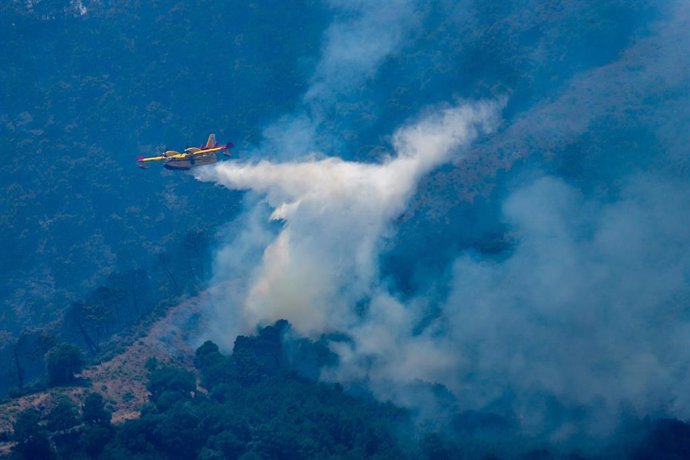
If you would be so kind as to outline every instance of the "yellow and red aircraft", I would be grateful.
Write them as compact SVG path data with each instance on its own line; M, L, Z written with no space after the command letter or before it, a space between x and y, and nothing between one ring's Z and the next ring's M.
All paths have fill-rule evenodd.
M217 152L226 151L223 155L230 156L229 149L235 146L231 143L223 145L218 145L214 134L210 134L205 145L198 147L187 147L184 152L180 152L169 150L158 156L146 157L139 156L137 159L140 168L146 168L146 163L156 161L164 161L164 167L173 170L187 170L197 166L212 164L217 162Z

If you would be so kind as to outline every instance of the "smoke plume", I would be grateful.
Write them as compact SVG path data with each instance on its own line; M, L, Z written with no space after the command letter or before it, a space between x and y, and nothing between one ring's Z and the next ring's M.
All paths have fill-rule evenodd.
M396 10L358 2L342 14L327 31L321 58L299 110L267 128L258 156L283 161L225 162L195 171L196 178L247 192L247 212L227 228L227 240L216 256L215 284L223 286L213 305L213 338L229 347L236 336L278 319L287 319L304 335L341 332L349 338L329 343L340 364L323 371L321 379L366 387L378 398L422 411L438 409L430 384L441 384L452 394L459 409L499 412L514 417L525 431L565 439L575 435L607 436L624 415L690 417L688 340L690 328L690 225L687 147L689 140L682 115L689 105L687 73L690 11L680 2L663 18L618 51L585 69L574 63L527 61L543 67L524 107L516 106L496 133L502 102L479 102L434 108L391 135L391 153L377 163L345 161L318 141L326 112L358 90L401 45L414 24L415 3L389 2ZM426 192L415 197L416 207L427 206L442 216L455 202L496 185L497 231L512 244L495 258L459 244L443 256L452 263L434 279L425 279L413 291L401 295L379 263L386 244L394 244L399 219L423 179ZM515 51L561 57L561 28L545 19L555 12L532 1L538 19L531 25L530 8L508 7L505 18L489 27L518 44L521 31L540 26L553 41ZM598 15L595 5L583 10L581 2L565 2L564 16L574 15L576 25ZM484 37L476 30L465 42L453 35L447 43L472 47ZM562 64L576 70L557 85L543 75L557 74ZM522 163L529 179L509 171L499 184L494 174ZM423 220L413 237L424 240L430 232ZM434 170L451 160L459 166L434 176ZM468 154L467 146L482 135L491 133ZM393 24L375 40L385 18ZM455 218L453 224L470 226L474 223ZM486 17L501 13L487 7Z
M231 189L250 190L261 194L272 211L270 219L283 221L283 225L275 237L262 251L262 257L250 276L244 297L240 301L242 330L250 330L257 325L283 318L288 319L299 331L308 334L347 329L358 320L354 304L369 297L378 284L377 259L381 242L390 224L404 209L406 201L423 175L453 157L457 159L464 147L480 134L490 131L497 122L499 105L494 102L480 102L437 109L418 122L401 128L392 137L394 153L380 164L349 162L334 157L277 163L264 160L257 163L223 162L211 168L199 169L196 175L198 180L215 182ZM237 267L237 274L250 267ZM247 246L240 238L238 248ZM226 251L235 258L237 250Z

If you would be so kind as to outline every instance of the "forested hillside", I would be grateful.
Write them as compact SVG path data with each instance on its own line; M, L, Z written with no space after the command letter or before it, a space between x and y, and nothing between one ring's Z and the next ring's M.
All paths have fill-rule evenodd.
M149 398L138 419L113 425L108 401L96 392L89 394L80 407L67 398L60 399L49 411L28 410L18 415L13 433L3 433L12 457L18 459L196 459L352 459L365 458L388 459L444 459L475 458L566 459L623 457L639 459L684 458L690 453L690 425L675 420L643 421L629 426L621 439L627 439L625 446L615 445L596 456L585 455L581 448L548 446L537 440L520 436L516 421L496 415L465 412L452 413L450 423L443 427L419 423L414 414L389 404L377 403L364 393L356 397L344 391L342 386L316 382L314 378L322 368L333 364L334 357L322 342L296 338L285 321L260 330L254 337L238 337L232 355L223 355L214 343L207 341L196 350L193 371L160 363L152 358L147 364Z
M67 459L371 458L642 459L689 458L690 382L690 129L690 11L685 0L227 0L0 0L0 360L0 454L16 458ZM232 153L186 171L169 171L169 151L192 152L213 133L220 143L234 142ZM138 156L161 156L149 169L137 169Z
M289 108L303 86L297 56L316 52L310 42L317 40L323 26L316 20L323 10L311 2L275 2L266 8L236 8L205 1L191 6L182 2L78 2L45 0L30 2L8 1L0 5L0 91L0 149L6 154L0 174L0 226L3 235L0 248L0 396L44 378L42 356L57 340L77 343L90 354L97 353L104 340L127 327L161 304L195 292L210 277L210 251L219 228L240 212L240 193L229 196L214 188L202 186L188 176L137 168L136 156L201 144L212 131L221 142L235 142L238 155L247 155L246 147L260 139L259 124ZM314 18L298 35L273 25L293 18L301 10L301 19Z

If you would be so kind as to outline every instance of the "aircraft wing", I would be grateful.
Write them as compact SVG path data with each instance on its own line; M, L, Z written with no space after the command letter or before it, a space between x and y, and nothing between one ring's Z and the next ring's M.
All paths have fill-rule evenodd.
M168 157L162 155L161 156L145 157L139 157L137 160L137 161L142 162L157 161L164 160Z
M145 163L147 162L164 160L168 157L161 155L159 156L146 157L140 156L136 159L138 163L140 168L146 169Z

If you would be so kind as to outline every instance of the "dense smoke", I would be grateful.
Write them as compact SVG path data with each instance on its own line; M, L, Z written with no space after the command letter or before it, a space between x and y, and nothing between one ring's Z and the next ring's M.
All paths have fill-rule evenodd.
M320 58L310 79L310 86L301 99L301 105L295 112L281 117L263 129L263 144L254 152L264 158L290 159L303 156L314 148L330 148L329 155L336 154L332 150L341 143L342 132L334 133L326 126L331 122L329 118L346 106L358 106L357 98L368 80L374 79L379 68L386 59L400 50L410 33L422 18L421 7L416 0L383 0L375 2L364 0L350 1L332 0L325 3L332 11L334 18L324 35Z
M312 78L312 84L304 99L310 104L332 104L336 98L346 95L359 86L364 80L373 78L381 62L402 44L412 27L419 22L418 6L414 0L352 1L332 0L331 4L340 19L333 22L326 32L320 61Z
M322 379L349 384L365 384L376 397L421 410L429 405L430 395L421 389L427 383L441 383L456 397L458 408L512 413L525 431L561 438L583 434L604 436L614 430L622 415L690 417L690 401L684 393L690 381L690 315L690 193L685 128L673 114L688 107L688 9L679 4L610 61L575 74L548 98L538 99L500 125L498 113L505 102L483 102L437 107L393 134L391 155L376 163L351 162L314 152L321 119L315 107L328 107L346 91L347 69L372 77L380 64L402 44L411 24L412 3L403 2L380 48L366 49L360 59L343 52L357 50L342 37L370 37L382 10L361 4L354 21L332 25L302 110L266 130L266 143L259 151L280 147L282 140L301 139L289 145L283 161L227 162L197 172L195 177L233 189L250 190L246 214L229 228L229 239L216 258L216 281L228 283L214 305L215 338L229 346L236 335L283 317L305 335L341 331L350 339L330 343L340 365L323 371ZM500 203L499 229L512 245L495 258L469 248L458 249L445 273L409 295L397 292L379 264L384 242L394 245L396 225L423 177L448 161L460 166L445 175L457 183L481 184L530 155L535 160L521 165L529 174L509 173L492 198ZM441 194L454 187L432 177L426 185ZM487 135L469 153L468 145L480 135ZM563 16L579 10L568 1Z
M271 219L284 221L284 225L275 238L263 251L263 257L251 277L246 295L241 306L245 329L286 317L302 333L312 333L347 329L357 321L353 305L369 297L378 283L377 262L380 242L392 220L403 212L406 202L420 178L433 168L448 160L480 133L489 131L497 123L497 103L481 102L435 110L417 123L402 128L393 135L394 155L379 164L347 162L337 158L328 158L279 163L264 161L252 163L225 162L209 169L200 169L196 176L200 180L213 181L232 189L251 190L265 194L268 206L272 209Z
M460 368L449 383L471 408L480 408L505 395L506 388L513 389L514 409L525 416L524 423L532 428L543 427L548 411L546 397L553 398L566 407L579 407L587 423L606 424L613 420L603 416L627 412L639 416L665 413L689 418L690 402L684 390L690 383L688 347L690 324L687 307L690 296L690 219L684 210L690 202L690 188L687 184L667 182L657 177L646 175L627 178L620 199L610 203L589 199L561 180L547 176L517 190L504 202L503 213L518 242L513 254L503 262L493 263L462 255L453 266L452 293L443 309L447 332ZM600 433L601 425L588 427Z

